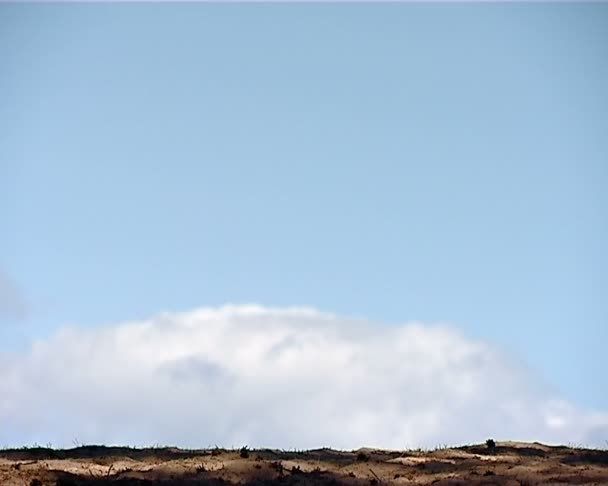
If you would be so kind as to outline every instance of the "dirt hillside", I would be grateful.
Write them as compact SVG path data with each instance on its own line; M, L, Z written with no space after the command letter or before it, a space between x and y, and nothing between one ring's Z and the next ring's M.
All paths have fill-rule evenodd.
M170 448L137 449L96 446L85 446L67 450L56 450L44 448L15 449L0 451L0 486L26 486L179 485L333 485L351 485L380 486L384 484L413 485L511 485L515 486L542 485L608 485L608 451L563 447L553 447L537 444L502 442L493 446L480 445L424 451L389 451L366 449L348 452L325 449L297 452L270 450L185 450Z

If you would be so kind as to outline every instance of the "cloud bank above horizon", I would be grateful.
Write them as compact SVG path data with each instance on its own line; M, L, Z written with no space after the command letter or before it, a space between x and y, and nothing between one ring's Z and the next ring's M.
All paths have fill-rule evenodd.
M322 312L309 308L270 308L253 305L204 308L182 313L165 313L152 318L93 328L63 327L49 337L36 340L27 351L0 354L0 427L8 446L51 442L56 447L71 446L74 438L83 443L138 445L165 444L185 447L238 446L289 448L355 448L363 446L394 448L463 444L492 438L603 446L608 435L608 412L584 411L556 396L514 360L492 344L469 338L453 326L414 322L391 326Z

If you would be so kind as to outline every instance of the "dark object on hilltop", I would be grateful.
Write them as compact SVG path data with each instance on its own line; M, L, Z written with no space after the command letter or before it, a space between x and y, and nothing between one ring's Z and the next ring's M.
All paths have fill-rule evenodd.
M245 446L240 449L240 457L243 458L249 458L249 451L248 446Z
M492 439L487 439L485 443L487 448L490 450L494 450L496 448L496 444L494 440Z

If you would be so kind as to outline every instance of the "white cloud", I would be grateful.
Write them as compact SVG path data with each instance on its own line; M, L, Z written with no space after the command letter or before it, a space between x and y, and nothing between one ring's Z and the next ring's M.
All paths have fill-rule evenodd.
M228 306L175 314L164 314L146 321L129 322L98 328L63 328L51 337L36 341L26 353L0 356L0 427L13 445L35 442L67 446L76 438L82 442L145 445L157 443L192 447L244 445L289 448L377 446L395 448L476 442L489 438L603 445L603 434L608 428L608 413L583 412L553 396L514 361L487 343L467 338L454 327L418 323L390 326L324 313L308 308L275 309L256 306Z

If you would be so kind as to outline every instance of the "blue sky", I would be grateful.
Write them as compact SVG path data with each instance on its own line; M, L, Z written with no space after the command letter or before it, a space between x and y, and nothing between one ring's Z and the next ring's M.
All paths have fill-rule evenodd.
M200 307L246 302L279 308L298 305L393 325L407 321L446 322L504 349L572 404L608 410L608 374L604 357L608 340L608 10L607 4L331 5L85 4L41 5L4 4L0 8L0 269L3 315L0 327L0 352L19 352L65 325L96 326Z

